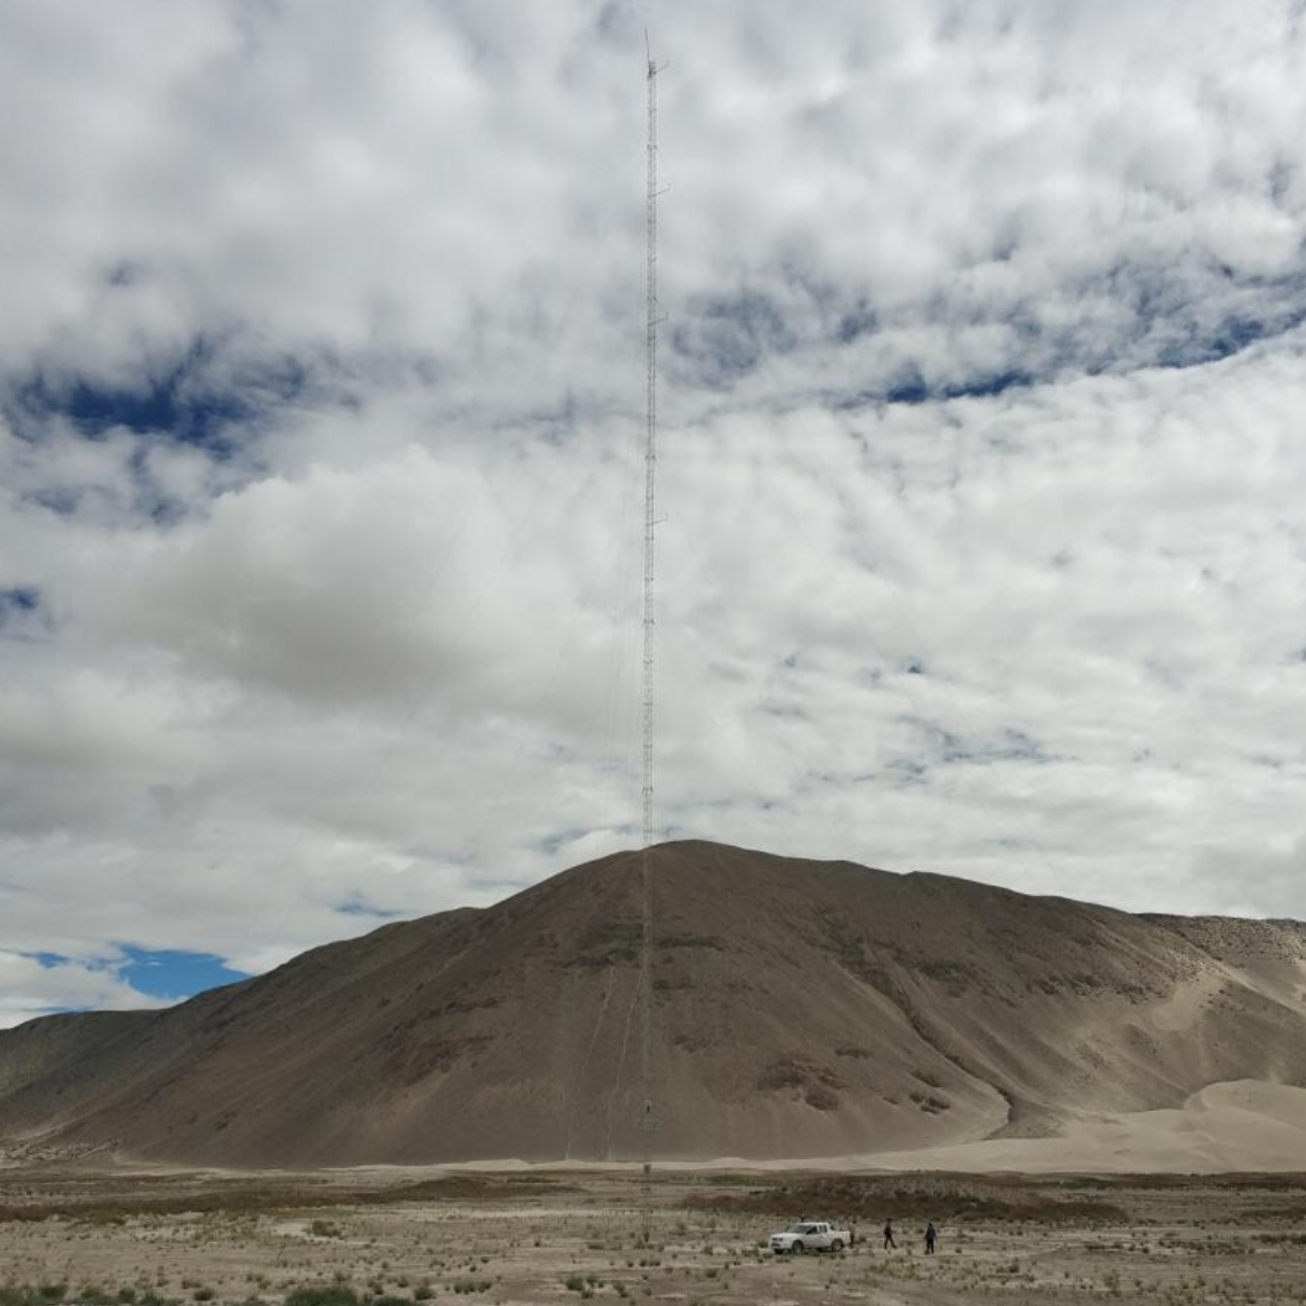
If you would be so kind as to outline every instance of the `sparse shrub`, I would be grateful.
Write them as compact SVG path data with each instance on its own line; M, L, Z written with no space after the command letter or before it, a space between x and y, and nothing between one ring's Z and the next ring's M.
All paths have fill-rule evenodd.
M339 1285L316 1285L297 1288L286 1295L285 1306L359 1306L358 1294L351 1288Z

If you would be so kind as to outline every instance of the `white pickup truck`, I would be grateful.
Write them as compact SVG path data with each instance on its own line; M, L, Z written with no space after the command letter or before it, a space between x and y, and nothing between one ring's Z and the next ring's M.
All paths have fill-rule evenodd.
M771 1250L777 1255L789 1253L800 1254L809 1251L840 1251L852 1242L851 1231L835 1229L830 1223L804 1221L792 1225L783 1231L774 1233L769 1238Z

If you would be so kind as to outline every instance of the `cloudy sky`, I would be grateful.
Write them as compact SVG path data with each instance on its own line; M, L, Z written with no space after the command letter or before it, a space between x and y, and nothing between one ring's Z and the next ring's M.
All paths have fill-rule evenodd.
M572 863L638 842L646 25L667 71L660 77L662 311L657 824L661 833L955 874L1139 909L1306 916L1306 23L1301 0L992 0L796 4L484 0L6 2L0 20L0 1025L57 1007L161 1002L387 919L497 899Z

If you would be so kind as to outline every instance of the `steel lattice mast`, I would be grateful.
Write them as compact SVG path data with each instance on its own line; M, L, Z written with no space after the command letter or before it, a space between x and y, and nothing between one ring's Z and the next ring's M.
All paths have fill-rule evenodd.
M647 64L648 120L647 164L646 337L646 402L643 636L642 746L642 841L645 849L653 843L654 781L654 636L657 394L658 295L657 290L657 151L656 80L659 69L650 57Z
M646 403L642 729L643 740L642 847L640 866L642 921L639 983L641 1038L641 1085L644 1108L638 1124L642 1134L642 1205L644 1242L650 1241L652 1205L652 1136L660 1123L655 1111L652 1036L652 962L654 923L650 849L653 841L654 757L654 618L657 396L657 339L659 322L657 284L657 198L656 80L659 69L649 53L647 63L648 123L647 159L646 342Z

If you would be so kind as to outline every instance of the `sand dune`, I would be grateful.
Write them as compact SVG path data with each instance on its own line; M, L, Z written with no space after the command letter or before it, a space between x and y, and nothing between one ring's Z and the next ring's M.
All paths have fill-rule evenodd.
M1071 1173L1116 1173L1161 1172L1201 1174L1273 1171L1297 1173L1306 1167L1306 1089L1251 1080L1211 1085L1188 1098L1181 1107L1066 1122L1062 1136L1038 1139L1009 1139L844 1159L847 1166L910 1170L935 1169L970 1172Z
M975 1168L1306 1168L1297 1095L1306 1083L1306 928L1297 923L1142 917L1063 899L1035 898L951 878L788 859L705 843L673 843L650 853L656 924L652 1040L660 1158L875 1158L878 1165L933 1163ZM0 1148L30 1155L80 1151L218 1165L406 1164L516 1158L526 1161L627 1161L642 1153L639 1024L640 855L623 854L575 868L486 910L447 912L310 952L272 973L156 1014L50 1017L0 1034Z

